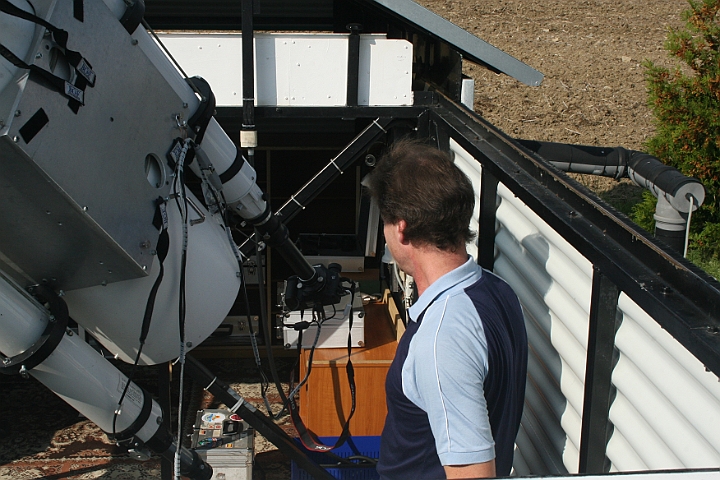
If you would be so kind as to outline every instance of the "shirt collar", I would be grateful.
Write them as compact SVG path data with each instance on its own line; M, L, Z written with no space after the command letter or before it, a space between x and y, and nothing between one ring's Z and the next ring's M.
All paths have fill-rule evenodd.
M474 283L482 277L482 269L475 261L472 256L468 256L468 260L464 264L445 274L430 285L409 309L409 318L414 321L442 294L458 288L463 288L467 285Z

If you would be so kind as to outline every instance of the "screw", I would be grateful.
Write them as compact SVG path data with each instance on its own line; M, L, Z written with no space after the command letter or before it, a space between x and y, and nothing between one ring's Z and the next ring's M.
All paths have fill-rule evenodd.
M9 365L11 363L11 359L9 358L3 358L3 360L2 361L4 365Z
M49 321L49 322L53 323L57 320L56 319L54 315L50 315L48 319Z
M39 59L43 57L43 54L41 52L37 52L39 53L36 53L35 58L38 59Z
M161 417L157 417L156 420L157 424L160 425L162 424L163 420L163 418Z
M73 332L70 328L66 328L66 334L69 336L73 336L74 333Z
M132 45L134 46L138 44L138 40L136 39L132 39L131 42Z
M21 116L21 110L16 110L14 116L17 117Z
M23 379L25 379L29 378L29 376L26 368L25 365L22 365L20 369L19 373Z
M189 348L193 346L192 342L186 342L186 346Z

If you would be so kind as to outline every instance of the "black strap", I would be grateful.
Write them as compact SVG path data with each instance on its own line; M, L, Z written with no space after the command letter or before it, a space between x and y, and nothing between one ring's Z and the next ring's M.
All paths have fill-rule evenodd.
M297 405L293 397L288 398L291 418L301 441L304 447L309 450L319 452L326 452L334 449L344 444L350 435L350 422L355 412L356 404L356 389L354 373L354 368L351 360L352 348L352 336L353 316L352 303L355 297L355 283L348 279L342 279L351 282L350 296L351 294L351 307L349 315L349 325L347 349L348 351L348 358L346 366L346 373L351 394L351 410L343 425L342 432L333 446L329 446L322 443L317 436L305 426L299 414ZM298 341L299 348L301 348L301 336L299 336Z
M167 216L166 203L162 197L156 198L156 211L153 221L153 225L160 230L156 250L160 266L159 274L154 283L149 294L143 319L140 338L140 344L143 345L148 335L155 303L156 296L164 275L164 262L169 250L168 216Z
M84 22L84 1L82 0L73 0L73 15L75 19L81 22Z
M144 427L150 417L152 410L152 396L143 388L135 384L135 386L141 390L143 394L143 404L139 413L135 420L124 430L120 432L106 432L110 440L118 443L130 440L134 437L134 435ZM130 378L126 378L126 384L125 390L126 392L132 381Z
M236 156L233 162L230 166L226 171L219 175L220 180L224 184L230 181L241 169L245 162L245 160L242 155L238 148L236 151Z
M35 65L28 65L4 46L0 43L0 53L4 58L17 67L29 70L33 73L40 75L43 78L59 92L70 100L72 106L73 103L79 106L84 104L84 91L71 83Z
M53 38L58 45L64 50L65 56L78 73L84 78L91 87L95 85L96 76L90 64L79 52L72 50L67 47L68 35L67 31L54 26L45 20L35 15L25 11L14 5L8 0L0 0L0 11L5 13L40 25L52 32Z

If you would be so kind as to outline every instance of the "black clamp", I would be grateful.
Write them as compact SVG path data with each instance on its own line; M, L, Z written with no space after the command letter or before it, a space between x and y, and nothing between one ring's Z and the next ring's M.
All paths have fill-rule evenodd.
M22 353L13 357L5 357L1 355L0 373L7 375L21 374L26 377L27 372L43 362L55 349L65 335L69 318L67 306L63 300L53 291L48 286L36 285L28 289L31 294L42 303L47 305L51 315L44 332L35 344Z
M145 13L145 4L143 0L136 0L130 4L129 4L120 21L122 25L129 34L131 34L135 31L142 21Z
M211 88L207 81L201 77L195 76L196 77L186 78L186 82L201 96L200 104L192 116L187 122L195 135L195 143L199 145L202 141L204 134L211 119L215 113L216 105L216 100Z

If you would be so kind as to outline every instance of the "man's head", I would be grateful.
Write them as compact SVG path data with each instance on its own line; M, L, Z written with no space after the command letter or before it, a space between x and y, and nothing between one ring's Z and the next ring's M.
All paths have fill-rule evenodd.
M433 246L446 251L464 250L466 243L474 239L474 233L468 228L473 212L475 196L470 180L452 161L449 155L433 147L411 140L401 140L394 143L370 175L368 186L372 196L378 201L381 217L386 224L396 224L402 220L406 223L404 234L408 241L418 246Z

